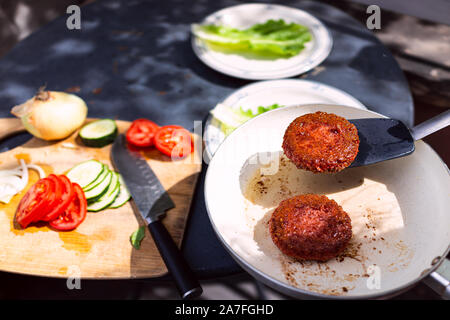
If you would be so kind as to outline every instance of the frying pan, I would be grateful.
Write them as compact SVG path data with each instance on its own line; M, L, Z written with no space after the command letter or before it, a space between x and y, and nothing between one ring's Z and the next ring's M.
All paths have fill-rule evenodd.
M348 168L336 174L314 174L297 168L283 155L281 148L284 132L291 121L302 114L320 111L337 114L348 119L385 117L374 112L349 107L329 105L304 105L281 108L263 114L247 122L232 133L220 146L209 165L205 182L205 199L210 220L215 231L223 245L240 266L261 282L292 297L301 298L335 298L340 299L371 298L386 298L401 293L423 279L444 297L449 298L448 275L450 263L445 259L450 247L450 181L448 168L436 153L423 140L416 141L414 153L408 156L364 167ZM301 193L325 194L342 206L352 219L353 236L345 252L338 257L323 263L308 261L300 262L283 255L273 243L268 230L268 221L274 209L282 200Z

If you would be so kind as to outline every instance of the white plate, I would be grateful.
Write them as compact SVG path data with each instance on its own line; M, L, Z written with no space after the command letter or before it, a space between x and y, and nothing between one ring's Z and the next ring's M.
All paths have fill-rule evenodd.
M291 77L308 71L320 64L330 53L332 46L332 38L325 26L317 19L304 11L284 6L268 4L243 4L224 9L210 15L201 24L220 24L238 28L247 28L257 23L262 23L270 19L283 19L288 23L293 22L309 27L313 39L305 44L305 49L295 56L273 60L254 59L235 54L228 54L210 50L204 42L196 37L192 37L192 46L195 53L204 63L215 70L234 77L253 80L260 80L277 79Z
M221 102L226 105L235 108L252 109L256 111L258 106L268 106L277 103L285 106L316 103L319 104L329 104L349 106L363 109L367 109L362 103L350 95L343 91L333 87L313 81L303 80L274 80L272 81L263 81L245 86L236 91ZM221 130L219 122L210 115L206 122L205 127L204 139L207 156L211 157L226 137Z

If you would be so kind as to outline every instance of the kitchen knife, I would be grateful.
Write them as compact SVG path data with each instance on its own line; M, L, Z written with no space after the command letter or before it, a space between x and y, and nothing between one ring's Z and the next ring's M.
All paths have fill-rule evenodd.
M202 288L165 227L160 220L161 216L165 214L165 211L174 207L174 204L151 168L138 152L131 151L128 147L123 133L117 137L112 147L111 154L111 158L114 165L121 175L134 201L135 207L145 221L147 221L149 230L162 257L167 267L173 278L182 298L185 299L197 297L202 293Z
M415 147L414 142L450 125L450 109L410 129L399 120L379 118L357 119L348 120L357 127L360 142L359 149L357 156L350 167L355 167L367 165L408 155L414 152Z

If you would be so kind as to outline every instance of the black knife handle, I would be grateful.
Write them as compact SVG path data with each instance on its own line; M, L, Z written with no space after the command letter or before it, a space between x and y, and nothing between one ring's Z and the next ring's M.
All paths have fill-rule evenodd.
M182 298L185 299L195 298L201 295L203 291L199 283L194 274L186 262L180 251L165 227L160 220L156 220L148 225L149 230L160 253L167 267L173 278Z

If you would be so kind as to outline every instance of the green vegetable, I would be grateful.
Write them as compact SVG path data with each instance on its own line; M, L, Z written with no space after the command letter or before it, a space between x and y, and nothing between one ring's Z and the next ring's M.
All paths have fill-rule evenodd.
M88 211L95 212L108 208L114 201L118 195L120 191L120 186L119 177L118 173L111 172L112 178L107 189L103 193L98 199L96 198L95 202L89 202L87 208Z
M97 179L101 174L103 172L104 168L103 164L95 160L89 160L79 164L74 167L67 173L67 177L69 178L71 182L74 182L80 185L80 187L84 189Z
M131 234L130 239L132 245L135 249L139 250L140 248L141 242L145 236L145 226L140 226L138 229Z
M114 201L109 207L110 208L118 208L125 204L127 202L128 202L131 197L131 195L129 192L121 175L119 173L119 180L120 186L119 193L115 200Z
M112 182L113 174L109 169L104 169L108 171L106 175L102 178L98 179L102 179L98 185L97 185L93 188L89 190L83 189L84 193L85 191L85 196L88 202L89 203L94 202L102 197L104 193L108 190L111 183Z
M227 106L222 104L218 104L210 113L221 123L221 129L223 133L227 136L239 126L252 118L257 116L268 111L282 107L284 107L278 104L273 104L269 106L259 106L256 112L254 112L250 109L245 110L241 107L238 109Z
M83 188L83 192L84 190L86 192L91 190L98 186L105 178L109 175L110 171L108 167L109 166L103 165L104 168L100 175L92 182Z
M82 188L88 203L88 211L99 211L105 209L111 208L111 209L120 207L130 200L131 196L123 181L122 177L117 173L109 169L108 166L103 164L96 160L88 160L77 165L70 170L67 175L72 182L77 182Z
M194 35L210 44L226 49L243 52L256 53L262 55L272 55L284 57L290 57L299 54L304 48L304 44L313 38L307 27L294 23L287 23L282 19L277 20L269 20L264 23L256 24L249 28L242 30L225 26L213 25L206 25L192 24L191 31Z
M236 111L243 115L247 116L249 119L266 112L281 107L279 104L274 104L266 107L262 106L260 106L257 108L257 112L254 113L251 109L244 110L241 106L240 109Z
M118 134L118 130L115 121L108 119L103 119L92 122L86 125L80 130L79 135L83 143L87 146L100 148L109 144L113 142Z

